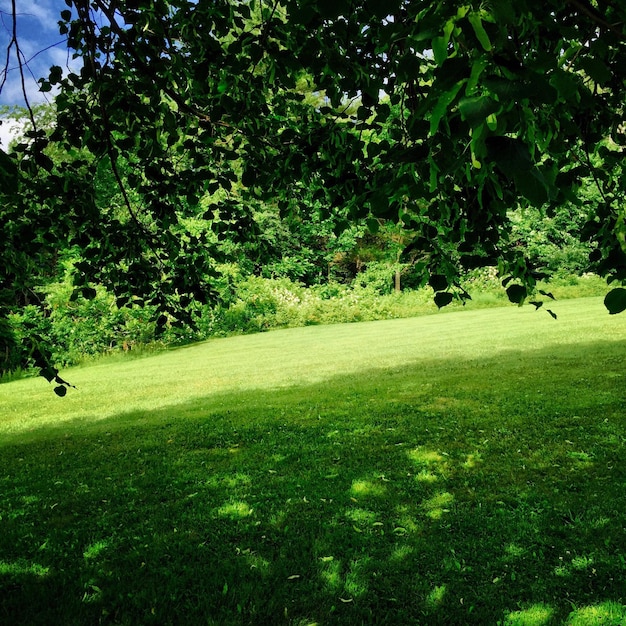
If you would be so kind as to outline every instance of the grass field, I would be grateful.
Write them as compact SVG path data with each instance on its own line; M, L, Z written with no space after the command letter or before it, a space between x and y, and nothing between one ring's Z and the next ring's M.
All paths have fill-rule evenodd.
M608 316L599 298L556 302L557 321L531 307L452 312L411 319L294 329L216 340L141 358L112 358L62 374L78 387L61 400L43 379L20 380L0 387L0 624L297 624L464 624L549 625L626 624L626 413L625 382L626 316Z

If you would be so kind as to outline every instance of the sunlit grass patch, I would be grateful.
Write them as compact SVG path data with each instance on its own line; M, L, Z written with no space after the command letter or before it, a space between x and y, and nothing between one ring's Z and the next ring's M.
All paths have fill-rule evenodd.
M395 562L399 563L410 558L414 554L415 550L413 547L405 544L402 544L395 547L394 548L389 558L392 563Z
M376 483L370 480L359 479L353 481L350 490L351 494L355 497L368 497L372 496L377 497L381 497L385 495L386 489L384 485L379 483Z
M343 587L343 580L341 574L341 562L330 555L330 557L324 557L320 559L320 576L326 588L333 593L338 593Z
M9 562L0 560L0 576L19 576L26 575L38 577L44 577L49 574L50 568L36 563L28 564L21 560L14 562Z
M551 607L541 603L533 605L526 609L512 612L507 615L504 621L504 626L548 626L551 622L554 612Z
M582 607L575 610L569 615L565 626L617 626L626 623L626 605L620 604L615 602L607 601L597 605Z
M513 543L509 543L505 548L505 554L509 557L513 559L517 559L521 558L526 554L527 550L523 547Z
M419 471L414 477L416 482L420 483L429 484L436 483L439 479L439 477L431 471L425 469Z
M377 516L375 512L360 508L352 508L347 510L345 514L346 518L355 523L360 524L366 524L370 525L375 523L377 520Z
M426 600L426 604L429 609L434 609L442 605L443 602L446 595L447 588L445 584L439 585L433 588L431 592L427 595Z
M439 492L421 503L421 508L425 510L427 516L433 519L440 519L444 514L449 512L450 508L453 504L455 499L454 495L448 492Z
M344 589L346 594L352 598L358 598L368 592L369 572L371 564L371 560L368 556L362 558L356 559L351 562L345 577Z
M234 520L246 518L253 514L253 510L247 502L239 501L231 501L233 502L228 502L218 508L217 513L219 517L228 518Z
M86 548L83 553L83 557L86 559L93 559L97 557L112 544L109 539L103 539L105 540L100 540L93 543Z
M418 466L426 465L427 466L435 465L443 461L444 457L439 453L435 451L422 448L416 448L406 452L409 459Z

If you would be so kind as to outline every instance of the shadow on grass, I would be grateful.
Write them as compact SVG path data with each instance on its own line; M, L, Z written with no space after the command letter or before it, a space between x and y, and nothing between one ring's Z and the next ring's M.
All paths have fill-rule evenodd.
M623 343L609 343L506 354L494 361L421 361L404 369L367 371L314 386L207 398L153 413L124 414L95 423L68 424L1 445L0 623L15 624L557 624L617 624L626 621L623 582L626 576L626 484Z

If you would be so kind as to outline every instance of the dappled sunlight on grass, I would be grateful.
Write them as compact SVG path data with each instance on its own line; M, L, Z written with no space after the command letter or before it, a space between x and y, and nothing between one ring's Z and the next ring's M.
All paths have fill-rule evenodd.
M526 609L512 612L507 615L504 621L504 626L548 626L551 622L554 612L552 608L543 604L536 604Z
M254 510L245 502L241 501L235 501L226 503L217 509L217 516L234 520L245 518L251 516Z
M425 602L427 607L432 610L437 608L442 605L447 591L446 585L439 585L434 588L427 596Z
M381 497L385 495L386 492L385 485L368 480L359 479L353 481L350 490L351 494L355 497Z
M454 501L454 495L447 492L440 492L423 501L421 505L425 511L427 516L435 520L439 519L446 513L450 512L450 508Z
M613 602L604 602L597 605L582 607L573 611L567 619L566 626L607 626L620 625L626 623L626 606Z
M0 576L8 576L9 578L12 576L19 576L26 575L38 577L45 577L51 569L35 563L27 564L21 561L9 563L10 562L0 561Z

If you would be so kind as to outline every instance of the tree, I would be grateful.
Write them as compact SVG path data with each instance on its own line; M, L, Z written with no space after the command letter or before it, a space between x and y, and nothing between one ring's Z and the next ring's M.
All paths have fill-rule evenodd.
M469 297L462 286L463 268L497 264L511 300L521 303L540 276L511 234L510 211L526 205L546 210L577 200L581 180L592 180L601 200L586 221L580 236L593 244L592 266L611 281L626 281L623 160L626 69L626 5L616 0L502 0L494 3L325 0L67 0L59 26L82 70L64 77L60 67L53 67L40 89L58 88L56 129L48 135L34 123L27 142L1 158L3 222L15 223L13 215L24 215L33 236L25 241L10 237L2 252L4 290L19 286L36 237L51 245L75 246L84 251L78 282L85 290L93 280L112 288L122 304L136 297L156 305L161 324L168 314L190 324L184 308L190 298L210 300L213 269L202 249L209 241L189 234L183 226L184 216L200 214L202 197L241 183L244 204L230 201L227 194L209 208L216 231L238 233L244 239L255 234L245 200L275 200L284 213L305 195L330 216L340 208L348 223L363 219L405 226L412 239L405 254L419 256L424 279L439 290L438 303ZM124 217L99 207L91 182L104 162L120 190ZM626 290L616 288L606 302L612 314L626 308ZM75 158L54 161L46 155L52 145ZM296 87L304 79L318 98L306 98ZM40 207L44 207L52 228L42 218Z

